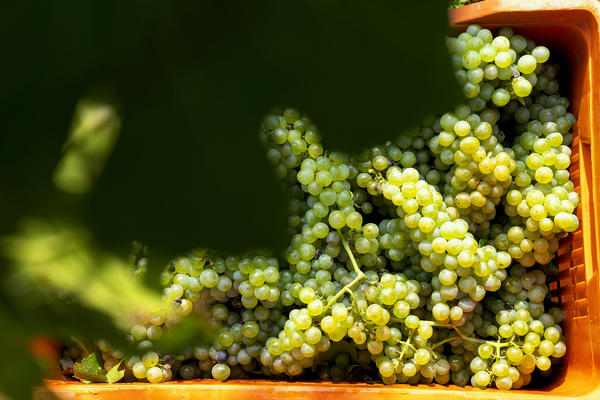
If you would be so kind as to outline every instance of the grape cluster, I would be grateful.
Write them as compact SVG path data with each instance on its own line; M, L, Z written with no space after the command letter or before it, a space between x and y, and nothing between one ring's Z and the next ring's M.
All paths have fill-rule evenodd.
M367 379L393 383L435 383L511 389L528 385L535 370L548 375L567 350L560 323L564 314L551 301L546 281L555 271L552 261L561 237L579 228L574 211L580 200L569 177L571 130L576 118L567 111L569 100L558 95L557 66L546 64L551 52L505 27L494 37L491 31L473 25L448 43L457 78L466 97L465 103L438 117L423 121L420 127L355 156L323 150L320 132L312 121L293 108L275 110L264 118L260 133L268 159L289 195L289 246L279 258L260 252L225 257L199 250L173 261L161 277L165 308L151 315L137 316L128 336L140 349L140 355L127 356L104 341L97 342L108 369L125 359L126 379L160 382L172 379L275 377L316 377L322 379ZM168 329L193 312L204 316L217 331L213 345L192 347L182 354L170 355L147 350ZM136 275L143 274L147 260L144 247L135 243L132 261Z

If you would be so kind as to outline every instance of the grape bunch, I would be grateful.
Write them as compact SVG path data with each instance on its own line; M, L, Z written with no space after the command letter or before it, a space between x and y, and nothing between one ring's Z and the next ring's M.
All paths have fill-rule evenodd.
M473 24L457 37L447 39L456 76L465 96L465 103L391 140L353 156L324 150L319 129L309 118L293 108L275 109L264 118L259 134L268 159L289 195L289 245L279 257L260 251L229 257L199 249L173 261L161 276L165 308L135 318L127 338L139 348L139 354L126 355L103 340L97 341L107 370L124 360L125 380L159 382L175 379L213 378L218 380L262 377L378 381L386 383L433 383L516 389L529 384L533 373L549 377L567 351L561 325L564 315L549 293L548 280L555 276L556 268L552 263L561 238L580 226L574 211L580 200L569 177L571 130L576 118L568 111L569 101L558 94L557 66L549 64L550 50L503 27L495 37L491 31ZM217 332L212 345L191 346L181 354L165 354L152 350L152 343L193 312L204 317ZM134 276L143 276L148 259L146 247L134 242L132 269ZM71 347L64 355L76 359L78 352Z

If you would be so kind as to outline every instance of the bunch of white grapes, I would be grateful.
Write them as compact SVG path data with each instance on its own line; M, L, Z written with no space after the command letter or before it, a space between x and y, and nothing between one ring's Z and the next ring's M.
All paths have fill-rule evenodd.
M140 354L127 356L104 341L97 342L107 371L123 359L128 381L164 382L172 379L284 377L342 380L366 379L394 383L433 383L517 389L530 383L533 371L547 376L567 350L560 323L564 313L550 301L548 282L556 268L551 264L562 237L578 228L579 222L574 212L580 200L569 177L571 130L576 118L568 112L569 100L558 95L557 67L548 63L550 51L504 27L495 37L490 30L473 25L448 43L456 76L465 94L465 102L449 112L423 122L420 128L354 156L324 150L317 127L296 109L275 110L264 118L260 133L267 157L289 193L289 247L279 257L259 252L235 256L221 256L200 250L174 260L162 275L165 308L153 314L138 316L127 337L139 347ZM207 346L192 346L184 353L170 356L150 349L165 331L192 313L203 315L216 329L215 342ZM144 247L134 244L134 273L142 275L147 261Z

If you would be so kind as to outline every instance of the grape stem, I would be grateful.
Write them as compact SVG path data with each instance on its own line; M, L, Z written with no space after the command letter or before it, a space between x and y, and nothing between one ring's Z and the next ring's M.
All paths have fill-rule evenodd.
M406 347L407 347L411 348L416 351L417 350L411 343L410 345L410 340L407 341L397 340L396 343L402 344Z
M457 339L461 339L460 338L459 336L451 336L437 343L436 343L432 346L431 347L432 350L448 342L450 342Z
M366 325L368 324L363 315L363 314L359 308L358 305L356 297L353 292L349 289L347 289L347 291L350 295L352 297L352 301L355 309L356 309L356 314L360 317L361 323L362 321L365 327L365 328L371 331L371 329Z
M407 340L399 357L397 358L400 360L402 360L408 346L410 346L414 348L410 343L412 338L413 332L414 334L414 329L411 329L410 332L409 336Z
M79 338L72 336L72 340L80 346L84 353L84 354L86 357L90 355L91 353Z
M501 342L500 344L501 337L499 335L497 342L496 347L495 345L496 351L496 356L494 357L499 358L500 358L500 346Z
M342 288L337 294L333 296L324 308L323 313L327 311L331 306L336 303L339 298L346 293L350 293L354 298L351 288L367 276L363 273L358 266L346 239L339 228L337 231L341 239L342 244L348 255L353 266L354 270L357 275L355 279Z
M497 342L480 339L470 337L466 336L459 330L457 326L450 324L439 323L434 321L420 321L426 323L427 323L433 326L438 326L452 328L456 331L458 337L464 340L476 343L488 344L494 347L499 357L500 353L500 348L510 346L511 342L503 343L500 342L501 338L499 337ZM457 336L453 338L444 340L434 345L434 348L439 345L455 339L457 338Z
M341 230L339 228L337 231L341 239L343 246L347 253L350 259L354 269L357 275L357 279L359 278L361 279L365 277L367 277L366 276L363 271L359 268L357 264L353 254ZM351 284L346 285L346 287L352 286L351 285Z

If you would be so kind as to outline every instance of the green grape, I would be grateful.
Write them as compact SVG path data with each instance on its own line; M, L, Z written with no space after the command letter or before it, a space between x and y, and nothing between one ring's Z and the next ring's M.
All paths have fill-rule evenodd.
M419 365L424 365L428 363L431 357L431 356L428 350L424 349L420 349L415 353L414 358L415 362Z
M141 325L135 324L131 327L130 332L131 334L136 341L141 341L145 339L147 331L146 327L145 327Z
M511 390L513 383L509 376L505 376L497 379L496 378L495 384L496 382L496 387L500 390Z
M531 54L535 59L537 63L542 63L546 62L549 58L550 57L550 53L548 49L546 47L542 46L537 46L532 50Z
M200 275L199 279L202 286L209 288L216 286L218 282L219 277L218 275L214 270L210 269L205 269Z
M521 73L526 74L530 74L534 72L537 66L537 60L534 56L530 55L524 55L519 58L517 65L518 65L518 69ZM545 61L540 61L543 62Z
M346 217L341 211L335 210L329 216L329 224L335 229L340 229L346 225Z
M159 361L159 357L157 353L153 352L148 352L143 355L142 360L143 364L146 368L150 368L155 366L157 365Z
M504 89L496 89L493 94L492 97L493 103L497 106L501 107L507 105L510 99L510 94Z
M230 373L230 369L228 365L224 364L216 364L212 367L211 372L211 374L214 379L221 380L225 380L229 377Z
M500 68L506 68L510 66L512 62L512 58L509 52L507 51L501 51L496 54L496 55L494 59L495 64Z
M413 329L417 328L419 326L419 322L420 322L418 317L413 315L410 315L405 318L405 324L408 328Z
M474 376L474 381L477 386L482 387L486 387L489 385L490 381L490 374L485 371L478 371Z
M163 379L163 373L161 369L157 367L150 367L146 372L146 376L147 380L151 383L158 383L162 381Z
M147 368L144 363L140 361L141 362L136 362L133 366L132 371L134 375L137 379L142 379L146 378L147 370Z
M162 328L159 326L155 325L151 325L151 326L147 328L146 334L149 340L156 341L161 339L163 332Z
M513 78L512 84L513 90L516 95L520 97L525 97L529 96L532 90L532 84L526 79L522 77L518 77L514 79Z

